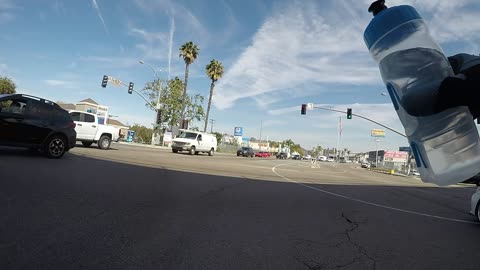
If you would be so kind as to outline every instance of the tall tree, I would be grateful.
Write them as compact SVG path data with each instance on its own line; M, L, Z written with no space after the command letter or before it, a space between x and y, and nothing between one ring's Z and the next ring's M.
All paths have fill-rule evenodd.
M130 127L130 131L131 130L135 131L135 141L142 143L147 143L148 145L151 141L152 134L153 130L144 126L138 124L134 124L134 125Z
M16 93L16 86L15 84L10 78L6 77L0 77L0 94L12 94Z
M183 96L185 101L187 100L186 95L187 97L188 74L189 76L189 65L193 63L197 58L198 56L199 50L198 46L191 41L189 41L182 45L179 49L180 53L179 52L179 57L182 57L185 63L185 76L184 83ZM182 110L181 119L183 120L184 113L185 111L186 105L185 103Z
M210 91L207 110L205 120L204 132L206 132L208 123L209 115L213 93L216 81L223 76L224 68L222 63L214 59L212 59L209 64L206 65L206 72L207 76L211 79Z
M143 89L142 92L147 95L153 107L156 107L156 103L158 98L158 94L160 94L160 110L162 123L165 123L170 126L173 126L177 125L181 117L181 112L184 108L184 119L190 121L195 120L199 121L203 119L204 115L203 105L204 97L198 94L192 95L187 95L184 97L182 93L184 88L182 80L176 77L167 82L166 86L161 89L159 89L160 82L157 80L147 83ZM151 108L151 105L146 104L147 107Z

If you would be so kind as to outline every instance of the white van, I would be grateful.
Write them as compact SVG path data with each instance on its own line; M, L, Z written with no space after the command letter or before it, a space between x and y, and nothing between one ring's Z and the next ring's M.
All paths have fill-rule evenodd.
M183 151L188 151L192 155L200 153L198 152L203 152L207 153L211 156L216 152L217 146L217 140L215 135L207 133L195 131L187 130L180 130L181 134L172 141L172 152L177 153Z

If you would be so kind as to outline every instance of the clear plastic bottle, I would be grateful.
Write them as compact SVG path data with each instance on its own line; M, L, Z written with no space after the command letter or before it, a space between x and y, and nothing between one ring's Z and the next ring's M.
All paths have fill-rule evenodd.
M382 78L385 83L395 109L404 127L413 152L422 181L434 183L440 185L449 185L463 181L477 174L480 170L480 152L479 135L472 116L467 107L455 107L439 113L434 112L434 106L439 86L446 77L455 75L448 61L441 49L432 38L424 21L413 7L404 5L388 8L383 5L384 1L378 1L370 7L369 11L373 10L374 17L364 32L364 40L372 56L379 65Z

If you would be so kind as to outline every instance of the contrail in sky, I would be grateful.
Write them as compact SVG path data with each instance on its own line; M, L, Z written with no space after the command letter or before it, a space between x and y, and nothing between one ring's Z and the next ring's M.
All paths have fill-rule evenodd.
M105 32L108 33L108 30L103 17L100 10L96 0L92 0L92 3L97 13L97 14L103 25Z
M169 46L168 65L168 79L170 79L171 66L172 52L173 42L173 38L175 30L175 23L173 15L170 18L170 23L169 42Z

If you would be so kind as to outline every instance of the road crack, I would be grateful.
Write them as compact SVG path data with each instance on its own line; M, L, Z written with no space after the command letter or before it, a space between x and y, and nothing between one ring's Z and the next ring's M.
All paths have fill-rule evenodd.
M369 261L373 263L373 269L376 269L376 264L377 262L375 258L369 255L366 249L359 244L352 240L352 234L359 228L360 224L357 222L349 218L345 215L345 212L342 212L341 217L351 226L345 230L344 233L345 237L347 238L347 242L357 249L358 253L362 256L356 257L359 258L364 257L368 259ZM357 258L354 258L354 262L355 260ZM336 269L334 268L329 268L332 269Z

